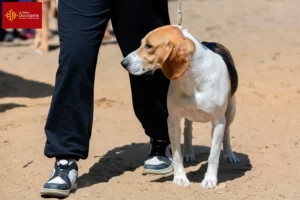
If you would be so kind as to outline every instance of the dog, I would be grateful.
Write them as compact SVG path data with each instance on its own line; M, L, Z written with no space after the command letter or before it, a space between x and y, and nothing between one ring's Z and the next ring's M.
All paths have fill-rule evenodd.
M30 48L36 49L42 52L48 52L49 50L48 39L49 41L49 11L53 17L56 18L57 18L57 12L58 4L58 0L35 0L35 2L41 2L42 4L42 28L40 29L36 29L36 32L33 44L29 46L32 47Z
M202 188L215 188L217 185L217 177L219 164L219 160L222 141L225 160L237 164L239 160L235 155L232 150L230 142L230 126L234 119L236 110L235 94L238 86L238 76L233 59L229 50L219 43L207 42L200 42L185 29L181 26L175 25L168 25L156 29L147 34L142 41L140 46L137 50L132 52L121 61L121 65L131 74L136 75L140 75L161 69L163 73L170 81L167 99L167 104L169 115L167 120L172 152L174 172L174 177L173 182L179 186L189 187L190 183L186 176L182 161L191 162L195 161L195 156L192 145L192 122L212 123L212 143L208 160L208 167L204 179L200 184ZM183 152L184 156L182 158L181 149L181 127L180 123L183 118L185 119Z

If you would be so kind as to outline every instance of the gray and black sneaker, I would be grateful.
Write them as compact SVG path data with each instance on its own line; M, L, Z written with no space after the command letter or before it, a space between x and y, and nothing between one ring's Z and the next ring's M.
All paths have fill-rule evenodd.
M41 191L41 196L46 197L55 197L59 198L68 197L71 191L76 190L77 186L78 171L78 167L76 163L76 161L63 159L61 160L56 161L53 172L49 180L46 182Z
M173 171L172 159L171 150L171 146L169 141L155 140L151 139L150 144L150 151L148 157L145 162L144 164L144 168L142 173L143 175L148 174L167 174Z

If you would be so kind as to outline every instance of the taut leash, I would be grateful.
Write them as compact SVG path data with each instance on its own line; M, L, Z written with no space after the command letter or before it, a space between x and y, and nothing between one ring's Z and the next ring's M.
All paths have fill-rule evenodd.
M182 24L182 0L179 0L179 4L178 15L178 25L181 26Z

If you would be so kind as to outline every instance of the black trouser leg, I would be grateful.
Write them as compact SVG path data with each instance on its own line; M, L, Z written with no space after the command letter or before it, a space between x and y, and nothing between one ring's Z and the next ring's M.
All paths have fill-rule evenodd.
M55 87L50 109L45 127L45 131L47 138L45 149L45 155L48 157L59 157L79 159L84 159L88 157L89 143L92 129L93 113L93 105L94 83L95 70L99 48L110 16L109 7L109 0L60 0L58 8L58 28L60 39L60 44L59 67L57 71Z
M1 29L0 27L0 41L4 40L5 35L6 33L5 29Z
M141 39L150 31L161 26L170 24L168 9L168 0L116 0L111 10L112 12L112 23L119 44L124 57L139 47ZM130 79L133 105L135 113L149 137L160 140L169 140L167 125L167 119L168 113L167 111L166 100L169 83L169 80L164 77L161 71L157 71L153 76L134 76L130 75Z

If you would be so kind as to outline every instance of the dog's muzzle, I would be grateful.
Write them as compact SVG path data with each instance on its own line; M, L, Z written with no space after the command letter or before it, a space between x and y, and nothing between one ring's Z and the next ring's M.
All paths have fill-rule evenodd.
M137 75L137 76L145 74L148 70L144 69L142 65L142 59L137 55L136 51L130 54L121 61L121 64L125 70L126 70L132 75Z

